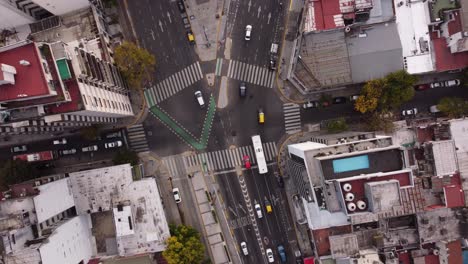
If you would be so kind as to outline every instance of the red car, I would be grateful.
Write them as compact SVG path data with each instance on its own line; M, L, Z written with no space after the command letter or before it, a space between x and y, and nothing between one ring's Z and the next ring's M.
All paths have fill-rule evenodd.
M251 167L250 159L249 156L245 155L243 158L245 168L248 169L252 168Z
M415 86L414 85L415 90L422 91L422 90L426 90L430 88L430 85L428 84L420 84Z

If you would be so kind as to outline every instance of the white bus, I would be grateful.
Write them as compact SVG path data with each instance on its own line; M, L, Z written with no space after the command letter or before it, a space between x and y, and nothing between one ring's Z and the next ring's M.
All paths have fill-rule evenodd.
M264 153L263 150L261 139L259 135L254 135L256 136L252 136L252 141L256 158L259 172L259 174L264 174L268 172L267 166Z

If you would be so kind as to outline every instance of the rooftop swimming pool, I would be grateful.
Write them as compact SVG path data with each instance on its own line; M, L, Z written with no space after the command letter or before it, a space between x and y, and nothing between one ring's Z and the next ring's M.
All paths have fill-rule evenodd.
M353 157L334 160L333 161L333 167L334 173L338 173L351 171L363 169L368 169L369 167L369 160L368 155L360 155L362 156L357 156Z

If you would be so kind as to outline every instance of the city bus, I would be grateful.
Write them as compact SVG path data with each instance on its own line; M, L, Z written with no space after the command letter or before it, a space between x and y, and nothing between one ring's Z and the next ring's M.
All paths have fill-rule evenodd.
M259 135L256 135L252 136L252 141L256 158L258 167L259 174L264 174L268 172L266 161L262 145L261 139Z

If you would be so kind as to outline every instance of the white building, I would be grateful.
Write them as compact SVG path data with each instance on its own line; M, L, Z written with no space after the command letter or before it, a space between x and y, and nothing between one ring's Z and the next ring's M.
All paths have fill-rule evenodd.
M30 0L26 1L18 0L0 0L0 24L4 27L12 27L32 23L38 20L54 15L61 15L90 6L90 0L75 0L71 1L55 0Z

